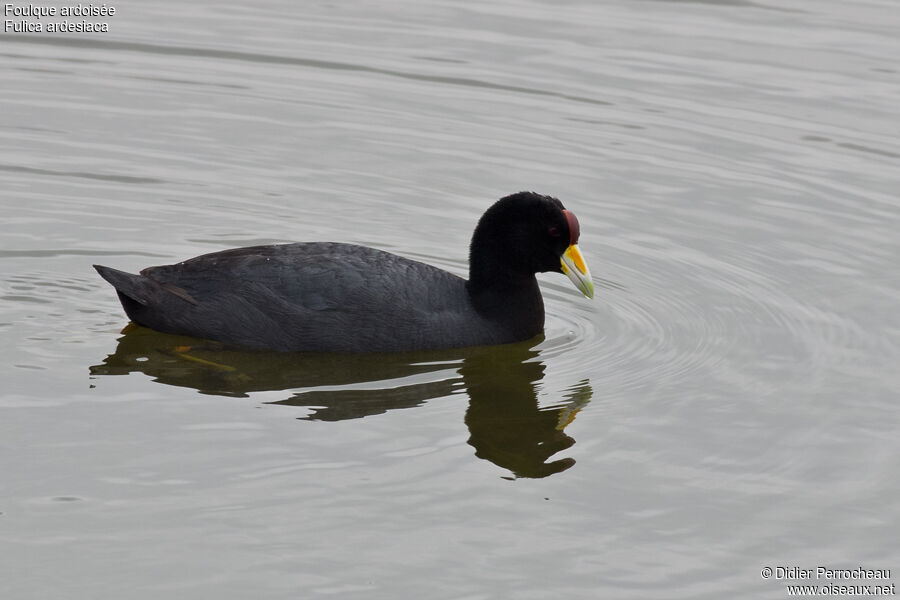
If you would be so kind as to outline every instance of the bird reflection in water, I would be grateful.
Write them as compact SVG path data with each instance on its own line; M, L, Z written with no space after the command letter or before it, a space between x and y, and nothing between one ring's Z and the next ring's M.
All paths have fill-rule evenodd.
M579 382L558 402L541 408L537 397L546 367L532 347L535 341L497 346L411 353L369 354L336 354L249 352L231 349L219 343L160 333L131 324L124 330L114 354L89 369L92 375L121 375L139 371L165 384L195 389L204 394L246 397L252 392L290 390L291 397L271 403L309 408L304 420L337 421L381 414L391 410L415 407L435 398L464 393L470 398L465 420L476 455L510 471L516 477L540 478L563 471L576 464L573 458L548 459L576 443L564 430L593 395L588 381Z

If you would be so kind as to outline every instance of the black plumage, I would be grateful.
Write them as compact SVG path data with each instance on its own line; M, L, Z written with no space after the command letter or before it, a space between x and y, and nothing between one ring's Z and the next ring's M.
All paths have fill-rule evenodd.
M476 228L470 248L470 276L468 280L427 264L364 246L326 242L268 245L226 250L199 256L176 264L146 268L136 275L99 265L94 267L117 291L124 310L132 321L159 331L206 338L248 348L287 351L374 352L434 349L506 343L528 339L543 331L544 308L535 272L565 270L560 257L577 242L577 220L554 198L525 191L499 200L484 214Z

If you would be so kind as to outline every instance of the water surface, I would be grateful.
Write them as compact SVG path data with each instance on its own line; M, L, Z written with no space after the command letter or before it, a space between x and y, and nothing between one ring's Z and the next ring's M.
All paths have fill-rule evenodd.
M0 574L10 598L309 597L372 598L783 598L789 581L761 579L763 566L900 568L898 549L900 300L900 132L899 13L893 3L693 1L588 2L307 4L260 2L121 4L107 34L3 34L0 38L0 333L0 441ZM548 312L545 337L505 347L376 357L279 356L242 353L127 326L114 294L89 266L96 262L131 271L237 245L330 239L376 246L465 274L468 239L480 213L496 198L525 188L558 196L582 221L582 249L598 281L593 303L557 274L540 276Z

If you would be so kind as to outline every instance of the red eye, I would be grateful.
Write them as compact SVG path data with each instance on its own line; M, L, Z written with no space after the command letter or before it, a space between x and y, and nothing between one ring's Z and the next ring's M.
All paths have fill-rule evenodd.
M551 226L548 230L548 234L552 237L558 237L560 236L560 232L558 228L554 226Z

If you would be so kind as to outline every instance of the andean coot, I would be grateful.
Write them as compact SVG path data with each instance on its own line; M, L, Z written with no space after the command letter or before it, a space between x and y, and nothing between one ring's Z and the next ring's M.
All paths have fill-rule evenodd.
M469 281L433 266L365 246L325 242L269 245L232 249L203 255L172 265L145 268L139 276L96 264L99 274L114 286L125 311L133 322L163 332L206 338L248 348L284 351L368 352L422 350L509 343L528 339L543 331L544 307L535 272L565 272L585 296L593 298L593 281L577 245L580 233L577 218L557 199L528 191L501 198L484 213L475 229L470 246Z

